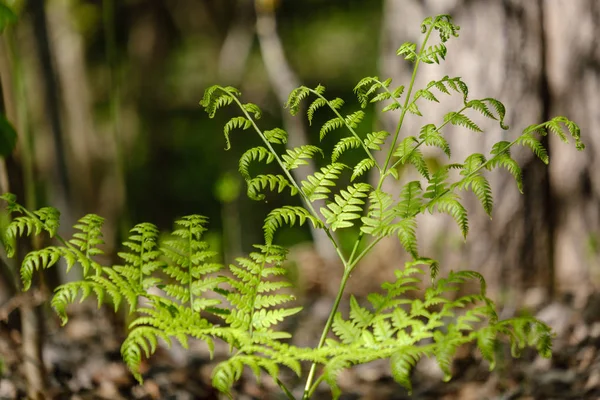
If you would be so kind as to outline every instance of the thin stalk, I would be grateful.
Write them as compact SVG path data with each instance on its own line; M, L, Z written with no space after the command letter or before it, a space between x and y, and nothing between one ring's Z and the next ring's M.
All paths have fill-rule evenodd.
M361 231L356 241L348 262L344 262L344 272L335 301L330 312L328 319L322 333L317 349L322 347L329 332L336 314L348 280L351 272L354 267L365 254L370 251L378 240L376 238L356 259L354 256L365 234ZM422 52L424 51L427 42L434 28L434 23L428 30L422 43L414 66L410 84L407 92L405 101L392 143L383 168L383 174L381 174L377 188L380 189L387 175L387 170L403 123L414 86ZM306 400L310 398L310 392L316 369L316 363L313 362L308 375L302 400ZM339 113L334 110L340 118Z
M401 108L401 113L394 135L393 139L384 164L383 169L380 169L380 178L376 190L380 190L388 174L388 167L394 152L394 148L397 141L407 112L415 82L420 61L421 55L425 47L433 29L434 24L432 24L422 42L413 70L410 83L405 98L404 104ZM354 257L364 237L364 234L361 230L349 258L349 264L354 266L358 260L355 260ZM390 92L383 84L382 86L386 91ZM369 249L373 247L370 245Z
M350 270L345 267L341 282L340 283L340 291L339 289L333 305L320 339L318 344L317 349L319 349L324 345L325 341L333 323L334 318L344 293L344 289L350 276ZM307 379L302 400L306 400L310 398L310 392L313 380L315 375L317 363L312 363Z
M276 377L275 380L275 381L277 384L283 391L288 399L293 400L295 400L295 398L293 394L290 391L283 383L280 379Z

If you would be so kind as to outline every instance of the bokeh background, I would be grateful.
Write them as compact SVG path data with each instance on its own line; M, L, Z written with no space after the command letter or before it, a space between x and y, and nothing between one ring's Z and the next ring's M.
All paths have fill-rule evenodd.
M288 93L297 85L326 85L329 95L341 97L358 109L351 89L364 76L392 77L397 85L410 80L411 66L394 53L405 40L418 41L419 24L426 16L449 12L461 27L460 38L449 41L446 63L423 67L418 82L423 83L446 76L461 76L469 85L471 98L495 97L507 105L509 131L502 132L491 123L483 135L449 128L446 134L458 162L474 151L485 153L502 137L513 138L528 125L562 114L579 123L587 149L581 153L551 137L547 142L552 163L548 168L522 148L512 153L524 166L525 195L520 195L509 173L494 173L491 180L496 202L493 220L488 219L471 198L471 235L465 244L452 220L441 217L420 219L420 253L440 260L444 269L468 268L482 271L496 300L511 307L535 306L570 293L577 307L583 307L600 283L600 133L600 3L596 0L337 0L3 0L19 18L2 33L0 47L1 107L18 134L17 150L2 162L0 190L15 192L30 209L50 204L62 210L64 233L85 212L105 216L107 251L110 255L133 224L147 220L167 231L178 216L199 213L211 218L209 241L221 251L224 262L250 250L252 244L262 242L262 218L283 200L271 195L263 203L247 200L244 185L237 172L237 159L257 139L247 132L234 132L231 150L226 151L221 127L235 111L227 110L210 120L198 104L205 88L215 83L238 86L245 100L258 104L264 111L263 128L282 126L290 133L291 144L318 140L318 128L328 115L319 115L312 127L282 108ZM322 236L307 229L284 229L276 239L282 244L293 246L290 258L296 267L300 287L318 296L331 297L341 275ZM373 290L407 258L396 242L382 242L356 273L350 289L360 294ZM424 123L437 121L457 103L446 99L439 107L423 108L425 119L412 116L405 125L405 135L414 134ZM397 115L380 116L378 108L369 108L362 130L393 129ZM15 294L14 268L3 256L0 299L5 301ZM351 246L351 235L341 236L343 246ZM308 174L320 164L308 166L303 173ZM426 154L432 163L440 154Z

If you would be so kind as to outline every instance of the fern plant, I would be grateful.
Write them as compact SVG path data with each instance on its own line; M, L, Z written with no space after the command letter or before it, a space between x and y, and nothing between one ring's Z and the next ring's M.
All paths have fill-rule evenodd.
M231 357L217 364L212 376L213 386L228 396L247 366L259 379L264 372L271 376L290 400L295 396L280 378L281 367L306 376L302 399L311 399L321 381L330 385L334 399L342 394L336 380L341 370L380 359L389 359L394 380L411 391L410 371L422 357L435 357L447 379L451 377L452 358L459 346L473 341L493 369L496 343L503 337L510 342L515 357L524 347L533 346L546 358L551 354L551 332L548 326L530 316L499 320L493 301L487 296L485 278L475 271L450 272L447 277L438 277L439 263L419 253L416 217L424 213L444 213L453 217L465 239L469 231L468 215L461 196L466 191L473 192L489 216L493 210L492 190L485 173L500 167L509 171L522 191L521 169L510 153L518 144L529 148L546 164L549 157L539 138L551 132L567 143L570 135L579 150L583 149L578 125L563 116L527 127L512 141L501 141L492 146L489 155L474 153L459 163L449 163L433 169L425 162L422 150L425 146L437 147L450 159L452 149L442 133L449 124L477 132L483 131L469 116L473 112L495 121L505 130L505 105L493 98L469 99L467 85L461 78L444 76L417 90L414 82L421 63L438 64L447 56L446 41L458 35L459 28L447 14L423 20L421 45L405 42L397 52L414 65L409 85L393 87L391 79L365 77L354 87L360 109L346 112L344 99L327 97L325 87L299 87L290 94L286 106L292 114L299 114L303 100L307 102L307 118L311 124L317 111L332 116L320 128L320 139L336 134L339 138L330 153L317 144L286 149L287 133L281 128L264 129L259 126L262 111L255 104L242 102L238 89L215 85L206 90L201 103L211 118L223 107L235 106L240 112L223 126L227 150L234 130L253 131L263 144L247 150L239 159L239 171L246 182L248 197L259 201L265 198L265 190L279 193L291 202L270 211L263 222L264 243L255 246L255 251L226 267L214 262L215 254L202 239L208 219L196 214L179 219L169 239L160 240L157 227L147 222L134 226L119 255L123 265L100 265L103 218L88 214L75 225L76 233L68 240L58 235L59 213L54 209L26 210L10 193L2 196L15 216L7 230L7 252L14 255L10 242L19 236L46 233L58 243L25 255L20 274L27 290L37 270L50 268L62 260L69 269L78 264L84 278L58 286L51 304L65 324L68 320L68 304L95 294L99 305L105 301L117 308L125 302L133 320L121 349L123 358L136 378L141 382L140 361L155 353L159 339L171 344L174 339L186 347L190 337L205 342L212 354L215 339L228 343ZM285 319L300 312L285 276L286 249L275 244L279 228L298 224L323 230L336 250L343 267L338 293L318 343L310 349L289 345L291 334L283 330ZM366 304L351 295L349 316L338 312L349 277L375 245L386 237L396 238L412 260L396 271L396 281L382 283L382 291L368 295ZM407 114L422 116L420 105L454 93L462 97L462 107L446 114L441 122L424 124L417 136L400 134ZM396 131L366 132L360 125L370 104L381 104L381 112L396 111L399 115ZM300 182L291 172L318 156L326 165ZM332 233L337 230L349 230L356 235L352 251L344 252ZM279 173L251 174L250 167L257 163L278 165ZM398 169L412 165L420 179L402 182ZM476 281L480 289L474 293L455 296L466 281ZM385 180L395 180L401 188L398 198L383 190ZM363 159L353 164L342 162L349 151L361 153ZM377 178L374 187L364 181L366 172L373 172ZM420 298L418 293L428 273L431 283ZM433 33L440 39L431 45Z

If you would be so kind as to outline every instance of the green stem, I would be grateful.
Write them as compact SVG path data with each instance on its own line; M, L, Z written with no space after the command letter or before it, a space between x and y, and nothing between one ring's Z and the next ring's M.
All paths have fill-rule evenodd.
M369 252L380 239L376 239L367 246L356 258L355 255L364 236L362 231L356 241L352 252L348 262L344 264L344 272L335 301L330 312L327 322L323 330L317 349L322 347L329 332L336 314L348 280L351 272L361 258ZM428 30L422 44L414 66L410 84L407 92L405 101L392 143L385 162L379 181L376 189L380 189L387 175L387 170L403 123L414 86L418 69L420 62L421 55L432 32L434 25L433 23ZM311 365L305 388L303 400L310 399L310 392L316 369L316 362ZM337 110L333 111L341 118Z
M383 168L384 173L381 177L377 189L380 189L387 174L387 170L393 154L395 145L397 142L408 108L414 86L419 65L420 65L421 57L435 24L432 24L428 30L420 48L419 53L416 59L409 87L406 95L405 100L393 139Z
M280 387L287 397L287 398L291 400L295 400L295 398L288 388L281 382L279 378L275 377L275 381L279 387Z
M394 152L394 149L396 144L407 112L415 82L422 53L432 32L434 24L432 24L422 42L413 70L410 83L405 98L404 105L401 106L401 113L394 135L392 142L389 149L383 169L379 171L384 171L380 175L379 181L376 190L380 190L388 174L388 167ZM355 266L358 261L359 260L354 258L359 247L364 237L364 233L360 232L349 258L349 265ZM389 93L391 94L387 88L380 82L381 86ZM370 250L373 246L369 245L368 249ZM393 165L392 168L394 168L396 164ZM360 258L365 255L363 253ZM398 102L394 99L397 104Z
M334 320L336 313L344 293L344 289L350 276L350 270L347 268L345 268L340 285L340 289L339 289L330 313L318 344L317 349L323 347ZM306 400L310 398L310 392L313 380L315 375L317 363L312 363L307 379L305 387L304 394L302 399Z

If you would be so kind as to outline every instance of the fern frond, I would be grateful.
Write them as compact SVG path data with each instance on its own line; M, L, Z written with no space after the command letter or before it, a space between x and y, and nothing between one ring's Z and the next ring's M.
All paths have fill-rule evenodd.
M388 228L395 217L395 213L392 208L393 202L391 195L378 189L373 191L369 195L369 200L370 202L368 214L360 220L364 223L361 227L361 231L367 234L378 237L390 235L390 233Z
M506 109L504 105L499 101L493 98L486 98L479 100L472 100L465 104L467 108L471 108L476 110L486 117L491 119L498 120L501 128L506 130L510 127L504 124L504 121L506 113ZM492 114L487 104L487 103L496 111L497 117Z
M523 194L522 172L520 167L516 161L510 157L510 143L506 141L501 141L493 145L491 152L493 157L489 159L487 166L486 166L489 171L499 166L508 170L513 176L517 184L519 191Z
M438 197L447 192L448 185L446 181L448 177L448 168L441 168L433 174L430 179L425 193L424 193L423 197L429 199L434 199Z
M447 193L435 198L427 204L427 209L431 214L435 208L439 212L450 214L459 226L459 227L464 238L466 238L469 229L467 212L463 205L460 203L458 195L448 191ZM426 193L424 197L428 194Z
M321 207L321 212L326 219L326 223L330 225L332 230L350 227L354 225L351 221L362 217L357 213L362 212L362 206L364 202L363 198L367 197L372 188L369 184L363 183L357 183L351 186L348 186L346 190L341 190L339 194L336 194L334 198L335 202L328 203L326 207Z
M476 196L482 205L486 213L491 217L492 212L493 208L493 199L492 194L491 187L488 181L484 176L477 172L476 174L466 177L460 181L458 187L462 190L471 190Z
M264 147L258 146L250 149L244 152L239 161L239 171L246 181L252 178L251 177L249 171L249 166L251 162L256 161L261 161L265 160L265 164L270 164L275 158L274 154Z
M248 113L253 115L254 119L257 120L261 118L262 116L262 112L261 110L256 104L252 103L246 103L242 105L242 109Z
M88 214L79 220L77 224L73 226L75 229L80 231L73 234L73 238L69 240L69 243L78 248L88 258L97 255L102 255L103 251L96 246L103 244L101 229L105 219L95 214Z
M226 142L226 146L225 149L228 150L231 148L230 139L230 134L233 129L239 129L246 130L252 127L252 122L246 118L241 116L231 118L225 125L224 128L224 134Z
M415 216L420 213L422 202L422 189L420 181L411 181L404 185L400 193L400 201L395 208L397 215L402 218L410 218Z
M418 107L417 103L414 101L408 105L407 110L412 114L419 116L423 116Z
M296 206L283 206L283 207L272 210L266 218L263 227L265 242L268 245L272 244L275 232L283 225L295 226L296 220L301 227L307 220L312 222L314 228L322 227L323 225L319 219L311 215L309 211L302 207Z
M575 140L576 149L580 151L586 148L582 141L581 143L580 133L580 129L578 125L565 117L560 116L538 125L532 125L526 128L522 133L525 134L536 132L543 136L549 131L555 134L561 140L566 143L568 143L567 133Z
M317 146L311 145L304 145L287 150L287 154L282 155L284 165L284 169L291 170L303 165L308 165L307 159L311 159L315 154L320 153L323 157L324 155L323 151Z
M418 253L418 249L416 233L417 224L415 216L414 217L406 218L397 223L393 225L393 230L397 233L399 241L404 249L415 259L419 257Z
M321 170L313 175L308 176L307 179L301 182L303 192L310 201L329 198L327 194L331 192L330 187L335 187L336 185L335 181L338 179L343 170L348 167L341 163L333 162L333 163L321 168Z
M176 228L172 233L172 237L162 243L161 250L167 260L167 264L163 272L175 281L162 286L165 292L198 313L198 305L206 306L203 302L196 301L205 291L215 289L224 279L215 277L209 278L208 275L219 271L223 265L209 261L216 256L216 252L210 251L207 243L202 240L202 235L206 230L207 218L200 215L189 215L176 221Z
M292 196L297 195L297 188L291 184L287 177L280 175L265 174L267 175L259 175L247 181L247 194L250 199L259 201L264 199L265 195L260 193L268 187L271 191L276 191L279 193L283 192L288 187Z
M467 105L468 93L468 87L464 81L459 77L450 78L449 76L445 76L440 80L431 82L427 87L435 86L439 90L444 93L449 94L448 90L445 85L454 91L463 95L463 102Z
M517 139L516 143L525 146L529 147L532 151L540 160L546 164L550 163L549 162L548 152L541 142L535 137L533 132L525 132Z
M425 33L426 29L431 26L439 33L440 40L444 43L452 37L458 37L458 32L460 29L459 25L454 24L451 15L446 14L442 14L435 17L429 17L424 20L421 26L422 32Z
M444 122L448 122L456 126L462 126L473 131L478 132L483 132L481 128L470 119L462 113L456 112L450 112L444 116Z
M442 43L438 44L427 47L420 55L420 60L428 64L432 64L434 63L438 64L440 63L439 59L445 60L445 57L447 53L447 47Z
M412 370L418 361L425 355L423 350L417 347L405 346L394 352L390 359L391 370L392 376L397 383L401 385L412 395L412 387L411 376Z
M417 58L416 47L417 47L416 43L408 42L404 42L397 51L397 55L402 56L404 56L405 59L409 61L415 61Z
M20 270L21 281L23 282L23 289L28 290L31 286L34 272L43 269L47 269L56 264L65 254L70 252L61 247L50 246L46 248L28 253L24 258Z
M309 123L309 125L312 125L313 116L317 109L318 109L327 105L327 100L319 97L312 102L307 111L307 115ZM339 100L337 103L341 107L342 103L343 105L343 99L340 104Z
M420 174L427 179L429 179L429 171L422 153L418 148L419 142L417 138L413 136L408 136L401 141L396 148L393 155L399 158L400 163L403 164L409 163L415 166L415 167Z
M427 124L421 128L419 138L425 145L438 147L438 148L442 149L445 154L450 158L451 156L451 150L449 145L447 141L440 133L437 127L433 124Z
M87 280L85 281L74 281L63 284L57 287L51 301L51 307L55 310L61 321L61 325L65 325L68 321L68 317L66 307L75 302L80 295L80 302L86 299L93 292L96 296L99 307L104 301L106 291L105 287L97 282ZM115 305L115 309L118 309L122 297L118 290L111 291L113 302Z
M158 345L158 339L163 339L170 347L171 341L169 335L160 329L150 326L137 326L129 332L121 347L121 354L124 361L137 381L141 383L143 379L139 368L143 357L148 358L155 353Z
M261 252L251 252L249 257L240 257L236 259L238 265L230 265L230 270L235 277L227 277L226 281L233 290L220 291L234 307L229 313L222 316L232 328L250 332L267 332L272 326L280 323L287 317L297 313L301 308L288 308L281 306L295 299L293 295L280 293L265 295L261 282L271 276L281 275L287 272L280 266L287 256L284 248L268 244L267 246L256 246ZM284 288L287 285L279 285Z
M370 158L365 158L355 165L351 178L351 181L353 181L357 178L361 176L372 168L376 166L376 164L374 160Z
M213 85L205 90L203 98L200 102L200 105L204 107L210 118L214 118L217 110L222 107L229 105L234 101L234 97L238 97L241 93L235 88L228 86L229 87L224 87L217 85Z
M439 103L439 101L431 91L427 89L420 89L415 92L415 100L416 100L422 97L423 98L429 101Z
M404 87L397 88L394 93L390 93L387 89L391 83L391 78L381 82L378 77L365 77L358 82L354 89L362 109L366 108L370 101L372 103L378 102L392 98L399 98L401 95ZM382 88L387 90L378 94L371 99L370 97Z
M332 131L336 129L338 129L344 126L344 121L343 119L339 117L335 117L325 122L321 128L320 133L320 140L322 141L327 134Z
M308 97L310 93L309 88L304 86L300 86L292 91L289 96L285 106L287 108L289 108L291 115L296 115L299 111L301 101Z
M364 143L366 147L373 150L380 151L382 146L385 142L386 138L391 134L386 131L378 131L374 132L368 133L366 138L364 139Z
M280 128L273 128L275 129L268 130L263 132L263 133L265 137L270 143L279 144L286 144L287 142L287 132Z
M359 148L361 145L361 140L353 136L348 136L350 137L345 137L340 140L334 147L331 158L332 162L336 162L343 153L351 149Z

